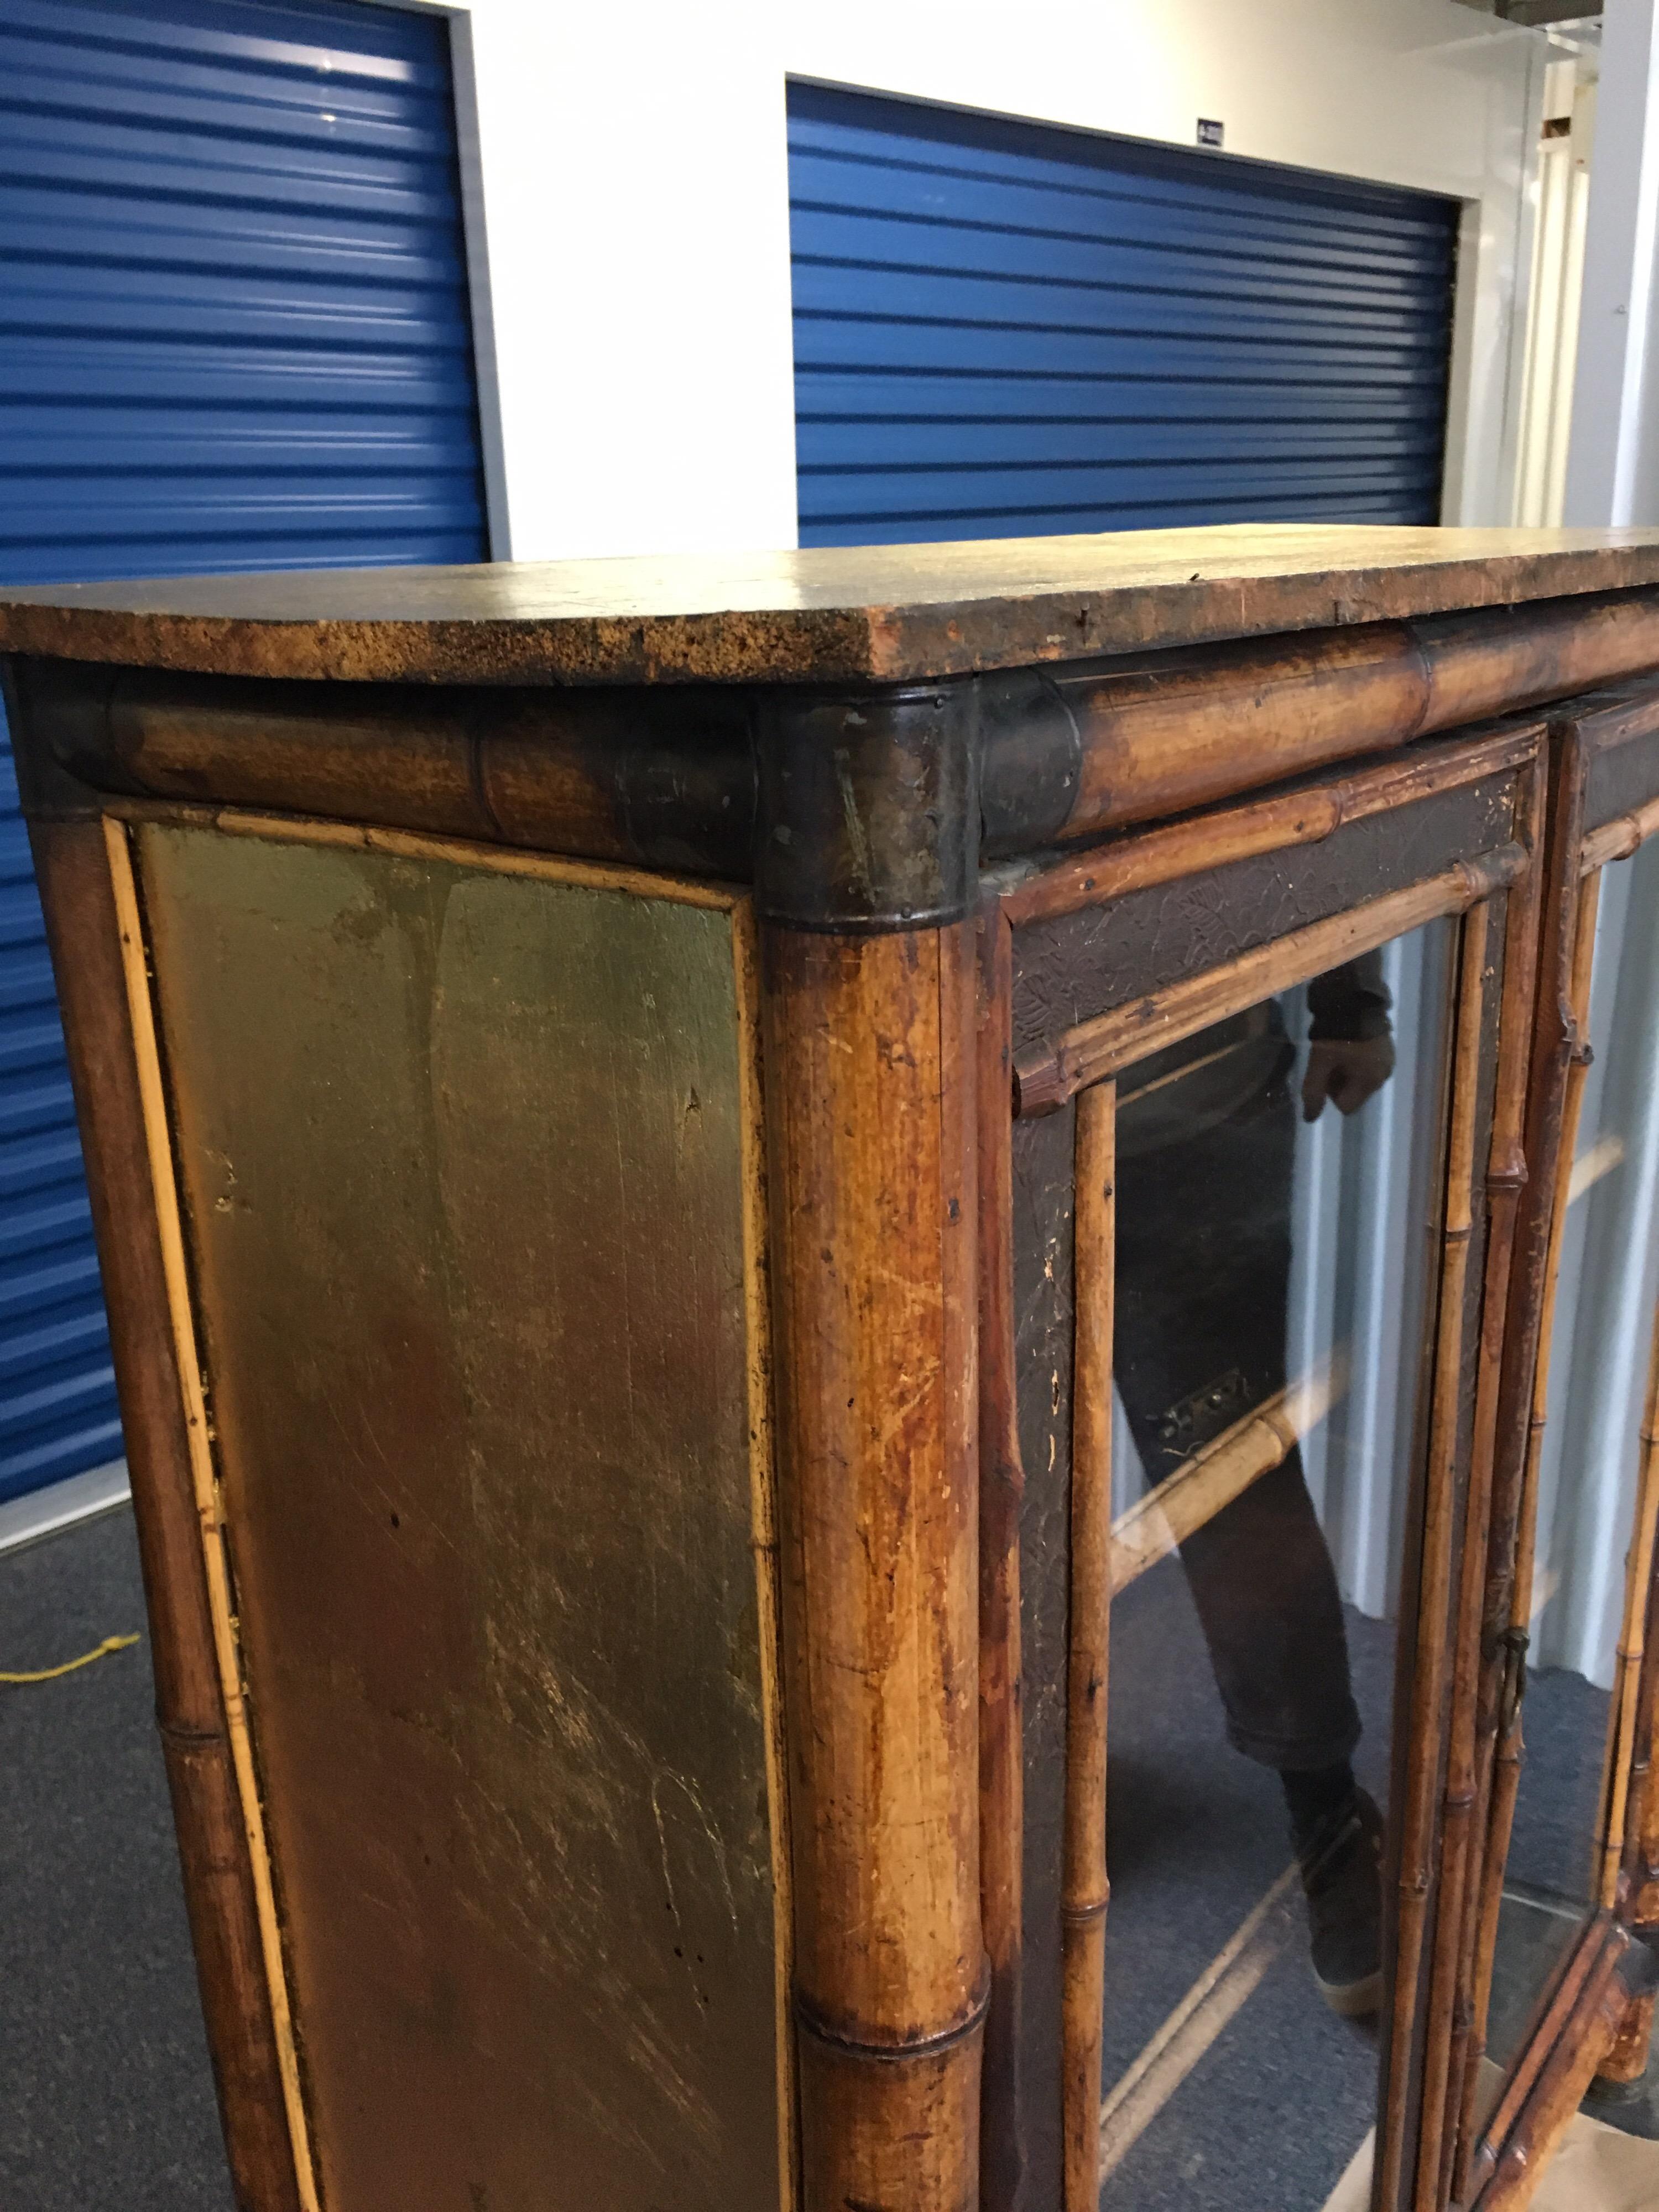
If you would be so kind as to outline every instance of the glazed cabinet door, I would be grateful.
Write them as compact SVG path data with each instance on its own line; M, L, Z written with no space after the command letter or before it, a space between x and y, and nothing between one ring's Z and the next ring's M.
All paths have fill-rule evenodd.
M1659 1850L1659 1805L1651 1785L1655 1716L1654 1540L1659 1479L1655 1451L1656 1144L1653 918L1659 890L1659 691L1649 685L1563 709L1552 721L1553 817L1529 1110L1528 1152L1544 1172L1528 1204L1510 1320L1498 1455L1499 1488L1516 1498L1512 1544L1493 1543L1486 1612L1493 1726L1483 1885L1469 1996L1476 2027L1455 2182L1459 2198L1492 2212L1522 2203L1595 2077L1613 2100L1645 2069L1652 2016L1652 1966L1641 1942L1659 1913L1651 1868Z
M982 919L982 1097L1016 1103L1004 1158L986 1178L982 1545L984 1896L995 1978L986 2050L986 2205L1159 2203L1294 2212L1428 2203L1448 2164L1458 1948L1439 1904L1471 1878L1480 1630L1504 1296L1515 1218L1535 934L1540 729L1517 723L1347 778L1336 831L1298 841L1295 810L1237 807L999 887Z

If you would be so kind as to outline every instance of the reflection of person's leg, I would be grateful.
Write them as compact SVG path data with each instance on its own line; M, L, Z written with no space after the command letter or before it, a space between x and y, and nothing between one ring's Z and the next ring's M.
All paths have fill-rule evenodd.
M1151 1484L1284 1387L1290 1255L1291 1183L1295 1126L1290 1093L1280 1085L1250 1109L1194 1138L1121 1161L1118 1176L1115 1380ZM1294 1450L1187 1540L1181 1553L1236 1747L1279 1771L1334 1767L1350 1758L1359 1735L1335 1572L1304 1479L1299 1453Z
M1309 1904L1313 1969L1327 2002L1344 2014L1372 2011L1380 1997L1380 1814L1354 1782L1350 1759L1360 1735L1335 1573L1295 1448L1184 1542L1181 1555L1236 1747L1280 1772ZM1115 1373L1132 1430L1152 1485L1285 1385L1291 1184L1296 1124L1290 1093L1279 1084L1246 1110L1199 1135L1138 1155L1127 1146L1118 1170Z

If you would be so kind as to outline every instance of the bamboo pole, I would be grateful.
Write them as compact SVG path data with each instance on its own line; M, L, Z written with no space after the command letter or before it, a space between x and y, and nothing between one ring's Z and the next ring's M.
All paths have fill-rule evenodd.
M1515 1566L1510 1594L1510 1627L1524 1634L1530 1626L1536 1549L1536 1510L1544 1433L1547 1428L1555 1306L1584 1085L1589 1068L1588 1028L1591 975L1601 879L1599 875L1585 878L1578 887L1566 1002L1571 1041L1564 1086L1538 1340Z
M1468 1504L1460 1579L1450 1755L1448 1771L1431 2020L1443 2042L1426 2053L1419 2188L1436 2211L1450 2193L1462 2138L1465 2099L1474 2094L1486 2029L1475 2008L1485 1838L1492 1783L1492 1733L1482 1729L1486 1610L1497 1437L1502 1399L1504 1352L1509 1328L1510 1277L1521 1195L1526 1183L1525 1122L1540 907L1540 878L1534 866L1506 900L1503 986L1486 1194L1487 1224ZM1535 854L1542 842L1547 760L1540 752L1519 795L1518 825L1522 842Z
M309 2127L290 2006L281 1929L249 1722L204 1389L204 1368L198 1346L180 1204L174 1176L172 1140L136 882L126 830L110 820L104 826L118 920L167 1303L173 1332L228 1734L247 1843L281 2082L301 2201L305 2212L317 2212L318 2199Z
M1595 2080L1622 2085L1642 2080L1649 2064L1656 2006L1655 1994L1650 1992L1631 2002L1619 2030L1607 2052L1595 2069Z
M1397 1840L1398 1863L1393 2002L1387 2035L1384 2084L1374 2203L1390 2209L1406 2201L1409 2063L1416 2034L1429 1896L1434 1869L1436 1791L1443 1747L1450 1601L1458 1503L1458 1449L1468 1258L1472 1231L1478 1091L1486 1011L1486 910L1483 905L1466 919L1460 937L1442 1248L1422 1530L1422 1551L1410 1697L1408 1754Z
M1580 1052L1594 935L1595 896L1579 879L1585 749L1576 723L1568 720L1555 732L1547 764L1548 790L1534 807L1544 827L1545 859L1538 903L1535 998L1526 1088L1524 1149L1528 1180L1517 1207L1495 1426L1477 1723L1476 1811L1473 1826L1483 1846L1470 1872L1459 1990L1462 2081L1448 2083L1456 2117L1450 2150L1449 2187L1460 2202L1467 2195L1476 2149L1476 2106L1502 1901L1504 1872L1524 1752L1522 1715L1531 1579L1531 1540L1547 1368L1545 1357L1572 1144L1563 1130L1576 1105L1571 1068Z
M1524 1151L1525 1080L1537 951L1537 880L1534 874L1510 896L1506 928L1498 1060L1486 1188L1487 1224L1468 1490L1460 1570L1448 1763L1443 1797L1443 1831L1417 2188L1419 2212L1439 2212L1453 2185L1465 2093L1478 2072L1474 2001L1485 1825L1492 1778L1491 1746L1480 1729L1483 1644L1495 1450L1518 1201L1526 1177ZM1542 789L1535 784L1531 795L1535 808Z
M1581 844L1580 871L1585 875L1596 874L1604 865L1632 857L1643 843L1659 831L1659 797L1586 832Z
M1659 1728L1659 1572L1655 1571L1650 1532L1648 1571L1641 1588L1640 1638L1643 1649L1630 1720L1628 1760L1621 1762L1625 1780L1622 1848L1612 1905L1622 1923L1637 1929L1650 1942L1656 1917L1654 1831L1659 1826L1659 1765L1655 1758L1656 1729ZM1649 2060L1655 2013L1655 1993L1649 1990L1633 2002L1599 2070L1609 2081L1626 2083L1642 2076ZM1650 1377L1648 1417L1644 1423L1644 1462L1650 1454L1659 1392ZM1659 1372L1659 1326L1656 1322L1655 1370Z
M1079 733L1081 756L1077 793L1060 836L1068 842L1108 826L1193 809L1241 790L1554 698L1659 665L1659 601L1634 594L1516 606L1502 616L1485 608L1422 619L1255 640L1146 657L1128 666L1078 674L1059 685Z
M750 1440L751 1542L755 1568L762 1720L765 1733L769 1844L773 1878L775 2053L779 2118L777 2135L780 2212L798 2212L799 2166L798 2067L790 2005L794 1984L793 1863L789 1827L788 1759L783 1704L777 1467L773 1413L772 1304L769 1256L765 1117L762 1057L762 987L757 924L751 902L743 901L732 914L733 976L740 1025L738 1076L742 1131L743 1246L748 1345L745 1380Z
M1631 1770L1638 1750L1637 1711L1643 1670L1650 1588L1654 1571L1656 1526L1659 1522L1659 1309L1656 1305L1642 1429L1632 1539L1627 1555L1625 1593L1607 1739L1594 1892L1599 1905L1611 1908L1615 1903L1627 1839L1626 1814L1630 1799Z
M1272 1395L1170 1473L1117 1517L1113 1525L1112 1585L1115 1596L1187 1540L1264 1474L1282 1463L1291 1450L1321 1423L1347 1390L1346 1348L1316 1364L1307 1376Z
M1116 837L1034 873L1002 894L1002 912L1016 927L1106 904L1127 894L1260 854L1317 843L1346 823L1401 807L1522 764L1540 742L1538 726L1505 725L1416 754L1398 757L1346 775Z
M1486 1585L1486 1522L1491 1506L1491 1455L1504 1338L1504 1303L1516 1196L1525 1173L1520 1165L1520 1085L1516 1067L1499 1066L1486 1173L1486 1233L1474 1420L1453 1628L1450 1706L1447 1718L1447 1767L1440 1803L1440 1857L1425 2051L1416 2197L1417 2212L1440 2212L1455 2131L1449 2124L1447 2105L1459 2096L1469 2019L1459 1995L1469 1873L1479 1866L1472 1839L1478 1790L1475 1710L1480 1687L1480 1622ZM1464 957L1486 963L1486 923L1464 922ZM1533 950L1529 944L1514 971L1504 966L1506 988L1528 976ZM1500 1049L1524 1042L1525 1022L1510 1022Z
M1065 2212L1097 2212L1101 2186L1100 2122L1103 2082L1105 1922L1109 1894L1106 1850L1107 1732L1109 1613L1112 1589L1111 1455L1115 1240L1115 1091L1109 1083L1085 1091L1079 1103L1076 1133L1073 1407L1070 1522L1070 1595L1063 1882L1063 2100Z
M1310 975L1317 975L1445 915L1464 911L1516 879L1528 866L1527 854L1518 846L1509 846L1456 864L1431 878L1254 948L1224 965L1182 980L1064 1030L1053 1046L1021 1057L1016 1063L1018 1109L1024 1115L1055 1111L1082 1088L1115 1075L1133 1061L1194 1035L1237 1008L1257 1003Z
M1605 1957L1609 1928L1607 1916L1598 1915L1587 1921L1577 1942L1546 1984L1534 2034L1500 2089L1489 2116L1486 2136L1474 2162L1471 2184L1477 2191L1529 2099L1565 2022L1576 2014L1586 1989Z
M1656 1572L1650 1591L1644 1656L1635 1731L1636 1741L1632 1787L1626 1808L1626 1854L1620 1876L1619 1896L1621 1912L1630 1923L1650 1935L1659 1927L1659 1572Z
M289 2044L279 2048L262 1902L228 1722L218 1633L225 1625L208 1588L210 1566L222 1564L216 1521L203 1523L160 1206L172 1188L170 1158L162 1160L163 1189L152 1187L153 1036L142 1083L133 1003L149 1016L127 856L97 818L34 823L30 835L48 927L79 1117L120 1396L154 1662L156 1720L167 1768L204 2014L235 2199L262 2212L297 2212L313 2202L302 2133L290 2133Z
M977 1310L974 923L847 937L765 921L762 933L781 1520L785 1699L794 1867L795 2013L801 2099L802 2212L845 2212L848 2204L903 2205L908 2212L978 2212L981 2051L989 1984L981 1926L977 1572Z
M1630 1923L1648 1934L1659 1928L1659 1576L1657 1572L1650 1589L1645 1654L1636 1724L1636 1758L1626 1813L1626 1852L1618 1893L1621 1912Z
M1632 2002L1632 1972L1639 1948L1626 1930L1602 1915L1590 1923L1578 1955L1534 2036L1539 2059L1520 2096L1505 2097L1470 2176L1475 2190L1468 2212L1522 2212L1596 2072L1618 2041Z
M978 917L978 1004L980 1446L979 1575L981 1909L992 1978L985 2033L981 2112L981 2212L1016 2212L1024 2169L1021 2071L1024 1803L1020 1516L1024 1483L1018 1429L1012 1242L1012 930L992 901Z

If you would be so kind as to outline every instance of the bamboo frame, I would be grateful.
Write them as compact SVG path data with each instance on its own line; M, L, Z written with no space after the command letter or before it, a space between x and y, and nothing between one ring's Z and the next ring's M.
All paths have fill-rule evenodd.
M1024 2118L1020 2075L1024 1820L1022 1693L1020 1512L1025 1483L1018 1437L1013 1281L1012 1061L1012 930L993 899L983 905L978 921L979 1306L980 1357L979 1699L981 1913L991 1974L981 2087L980 2142L981 2212L1016 2212L1024 2178Z
M1106 904L1128 893L1182 878L1198 869L1224 866L1257 854L1319 843L1348 823L1475 782L1525 763L1536 750L1540 726L1504 726L1418 754L1391 757L1346 775L1218 809L1116 839L1055 863L1016 884L1002 894L1002 911L1016 927Z
M1626 1559L1626 1575L1607 1747L1596 1863L1593 1871L1594 1891L1598 1905L1611 1909L1618 1904L1620 1876L1626 1848L1626 1813L1631 1796L1632 1770L1638 1755L1637 1714L1645 1652L1646 1620L1655 1562L1656 1528L1659 1526L1659 1310L1656 1307L1640 1442L1633 1536Z
M1636 1994L1632 1978L1644 1967L1634 1938L1608 1914L1600 1913L1588 1924L1533 2038L1523 2067L1510 2079L1470 2169L1468 2212L1522 2212L1603 2060L1618 2043Z
M149 1161L152 1202L160 1237L170 1324L173 1330L221 1685L252 1878L283 2095L302 2212L319 2212L319 2194L295 2036L283 1942L251 1736L225 1547L225 1536L196 1330L150 982L133 866L125 825L106 818L104 836L120 936L128 1005Z
M1487 1559L1511 1267L1521 1194L1528 1178L1525 1152L1526 1073L1530 1054L1540 904L1539 875L1534 869L1507 900L1498 1054L1485 1188L1486 1231L1467 1503L1454 1626L1454 1665L1446 1774L1442 1793L1440 1867L1415 2197L1424 2212L1437 2212L1451 2191L1466 2087L1472 2096L1479 2067L1470 2053L1478 2039L1474 2000L1484 1827L1491 1774L1480 1718ZM1528 849L1536 854L1543 842L1547 763L1540 752L1520 794L1519 832Z
M1422 1526L1422 1554L1410 1683L1409 1733L1403 1801L1398 1819L1395 1966L1372 2203L1386 2211L1407 2200L1410 2057L1417 2035L1420 1986L1428 1946L1428 1906L1435 1875L1437 1795L1444 1728L1449 1657L1448 1612L1452 1595L1458 1516L1458 1449L1469 1253L1473 1230L1479 1079L1486 1013L1488 909L1483 901L1464 916L1459 948L1438 1301Z
M915 570L873 604L738 611L753 579L727 584L721 612L665 617L660 603L611 617L532 605L486 611L459 583L397 613L383 595L359 614L313 618L274 621L221 611L210 617L12 602L2 623L9 653L143 668L144 680L71 701L79 725L66 747L86 774L115 789L185 796L210 786L229 800L312 813L400 811L417 826L618 858L629 851L627 779L613 756L615 685L894 685L1040 666L1069 654L1111 656L1046 685L1032 714L1061 722L1075 761L1068 806L1013 811L1012 850L1088 837L1115 824L1158 817L1626 677L1659 662L1659 601L1638 560L1578 549L1549 557L1432 565L1435 585L1366 562L1346 574L1358 598L1277 580L1165 575L1111 586L1098 571L1055 593L973 564L955 576L933 563L921 605L908 599ZM730 865L730 828L754 793L739 711L730 715L711 822L694 804L679 810L703 868ZM353 688L337 718L287 700L262 719L243 684L308 676ZM419 747L402 776L385 773L414 724ZM507 729L487 702L505 684L520 708ZM521 708L536 686L562 696L538 718ZM419 708L372 685L423 688ZM515 579L507 571L489 587L512 599Z
M1632 1543L1628 1553L1620 1632L1605 1758L1598 1861L1591 1874L1598 1902L1627 1923L1649 1933L1656 1917L1654 1879L1659 1848L1659 1762L1656 1760L1656 1730L1659 1729L1659 1312L1656 1306L1642 1425ZM1624 2082L1640 2078L1649 2061L1655 2014L1655 1996L1649 1991L1632 2007L1600 2069L1607 2079ZM1659 828L1659 801L1644 810Z
M1580 870L1584 876L1597 873L1605 865L1632 857L1639 847L1659 830L1659 796L1638 807L1583 833L1580 848Z
M1414 1717L1411 1831L1403 1842L1399 1883L1403 1937L1395 1962L1389 2076L1380 2135L1394 2173L1380 2179L1379 2204L1404 2204L1409 2193L1428 2204L1443 2164L1448 2034L1413 2061L1431 1966L1443 1986L1456 1970L1459 1928L1439 1931L1429 1916L1447 1826L1454 1831L1453 1893L1460 1895L1472 1854L1473 1790L1455 1787L1447 1803L1437 1785L1441 1748L1462 1705L1461 1741L1471 1744L1481 1577L1473 1562L1458 1572L1463 1346L1468 1325L1480 1073L1492 1009L1487 949L1492 896L1519 880L1522 887L1507 902L1505 985L1499 1027L1510 1064L1525 1055L1538 916L1531 852L1539 830L1537 789L1522 790L1515 844L1284 939L1065 1033L1053 1053L1030 1054L1018 1066L1020 1109L1049 1110L1077 1094L1080 1117L1120 1073L1148 1054L1301 978L1446 914L1462 912L1449 1075L1452 1119L1440 1243L1440 1305L1432 1372L1424 1572L1410 1691ZM1121 1589L1283 1458L1343 1388L1338 1374L1311 1376L1250 1414L1126 1513L1113 1531L1112 1587ZM1003 912L1026 918L1097 902L1218 860L1198 822L1149 833L1106 856L1120 865L1089 872L1101 854L1003 896ZM1488 1443L1494 1422L1509 1241L1521 1182L1519 1084L1510 1084L1513 1104L1495 1115L1484 1199L1494 1224L1492 1273L1481 1305L1481 1366L1476 1425ZM1074 1471L1094 1451L1083 1315L1085 1130L1079 1127L1078 1355L1074 1377ZM1290 800L1237 810L1239 847L1257 851L1314 836L1286 837ZM1066 2069L1067 2106L1097 2055L1099 2033L1068 2004ZM1428 2099L1433 2141L1407 2136L1420 2064L1441 2070ZM1066 2204L1095 2186L1095 2171L1076 2160L1067 2118ZM1472 1500L1474 1560L1484 1563L1485 1492ZM1521 732L1505 760L1538 758L1534 732ZM1068 1971L1083 1982L1082 1950L1066 1929ZM1068 1757L1068 1832L1076 1788ZM1103 1395L1109 1421L1109 1369ZM1089 1903L1104 1910L1104 1887ZM1378 776L1369 797L1392 781ZM1134 848L1153 847L1144 864Z
M799 2081L791 2011L794 1977L794 1908L781 1611L780 1509L773 1392L772 1308L768 1220L768 1186L762 1052L762 987L757 926L751 901L744 899L733 908L732 939L738 1025L738 1102L742 1124L743 1224L751 1531L757 1598L762 1717L766 1744L768 1831L772 1876L779 2181L781 2212L795 2212L800 2198Z
M1478 1692L1474 1825L1483 1847L1469 1862L1461 1914L1457 2048L1447 2094L1455 2123L1448 2130L1446 2185L1460 2201L1468 2194L1478 2152L1476 2107L1502 1903L1503 1880L1524 1754L1522 1714L1538 1481L1548 1388L1550 1332L1584 1066L1582 1047L1594 940L1598 878L1578 881L1574 862L1583 789L1582 753L1574 741L1559 749L1553 774L1547 913L1539 945L1538 1033L1534 1036L1525 1137L1528 1170L1549 1182L1528 1193L1530 1232L1539 1271L1530 1298L1524 1282L1516 1292L1521 1328L1506 1331L1492 1446L1492 1492L1481 1620L1482 1660ZM1517 1224L1517 1258L1526 1261Z
M1632 1927L1646 1938L1641 1955L1650 1958L1655 1901L1650 1883L1656 1862L1655 1832L1659 1826L1659 1791L1656 1790L1655 1735L1659 1723L1659 1576L1650 1570L1642 1597L1644 1647L1632 1723L1624 1815L1624 1848L1615 1889L1614 1911L1621 1926ZM1628 2082L1641 2078L1648 2065L1656 2010L1656 1993L1650 1984L1632 2001L1596 2070L1610 2082Z
M1484 2141L1477 2149L1471 2167L1469 2180L1477 2190L1495 2164L1499 2147L1506 2139L1533 2092L1547 2057L1550 2044L1563 2021L1573 2015L1605 1948L1607 1928L1603 1918L1587 1927L1552 1976L1543 2003L1540 2028L1501 2089L1489 2116Z
M227 1725L251 1868L287 2126L293 2148L302 2212L319 2212L319 2202L270 1850L266 1840L226 1548L229 1539L212 1451L206 1368L199 1354L149 957L130 836L133 822L183 823L240 836L382 852L572 886L619 892L731 914L734 995L738 1012L751 1516L773 1881L776 1972L780 2204L788 2212L799 2203L799 2095L791 2005L793 1935L779 1617L777 1510L766 1218L767 1186L761 1070L759 949L752 902L744 893L711 884L451 839L344 824L163 805L112 807L101 826L120 936L125 990L138 1081Z
M1536 1511L1543 1438L1547 1421L1555 1304L1584 1086L1589 1067L1588 1029L1591 973L1600 889L1599 874L1582 879L1576 904L1566 1006L1571 1046L1564 1089L1539 1334L1509 1625L1516 1632L1525 1633L1530 1622L1536 1546Z
M1115 1301L1115 1091L1109 1083L1086 1091L1079 1101L1076 1132L1073 1409L1070 1522L1070 1611L1066 1725L1064 1865L1062 1884L1064 2212L1097 2212L1101 2185L1100 2123L1103 2083L1105 1921L1109 1899L1106 1853L1109 1646L1113 1559L1111 1511L1112 1357Z
M1593 2081L1623 2085L1639 2081L1647 2070L1656 2011L1656 1996L1651 1992L1632 2000L1624 2014L1623 2021L1592 2077Z
M1553 699L1565 698L1659 664L1659 606L1624 604L1530 605L1503 626L1480 611L1234 644L1220 651L1182 653L1073 680L1064 694L1081 748L1076 793L1060 835L1078 839L1111 825L1202 806L1249 787ZM1240 760L1259 746L1263 765L1257 774L1241 773Z
M1029 1115L1054 1111L1085 1086L1115 1075L1132 1062L1194 1034L1237 1006L1251 1005L1446 915L1467 910L1516 879L1529 864L1523 848L1512 845L1456 864L1431 878L1254 948L1225 966L1187 978L1066 1030L1050 1048L1023 1056L1016 1063L1018 1111Z
M158 1221L143 1202L151 1158L129 1010L126 963L104 823L96 817L30 825L79 1110L125 1433L154 1662L156 1722L168 1778L202 2002L234 2193L261 2212L300 2212L300 2198L263 1954L263 1934L224 1702L181 1383Z
M139 801L111 798L105 810L108 818L125 823L161 823L208 829L228 836L341 848L404 859L475 866L489 872L614 892L728 912L747 900L745 887L712 880L675 877L611 861L574 859L447 834L382 828L369 823L302 814L273 814L246 808L204 806L182 800Z
M1620 1921L1642 1931L1650 1940L1659 1918L1659 1760L1655 1755L1659 1745L1659 1570L1650 1573L1644 1594L1644 1656L1638 1678L1624 1817L1625 1841L1615 1895ZM1644 2061L1655 2007L1650 1995L1644 2002L1645 2019L1630 2022L1621 2041L1627 2063L1636 2055L1629 2047L1638 2036Z

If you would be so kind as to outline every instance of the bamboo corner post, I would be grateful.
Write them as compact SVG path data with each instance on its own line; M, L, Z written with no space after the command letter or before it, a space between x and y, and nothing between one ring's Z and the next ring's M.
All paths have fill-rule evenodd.
M759 882L775 1297L787 1727L795 1878L795 1965L805 2212L868 2204L922 2212L977 2212L981 2042L989 1990L981 1919L978 1762L975 1024L973 735L958 695L936 689L905 694L833 696L776 706L766 734Z
M227 1720L204 1551L219 1534L203 1527L194 1480L185 1389L171 1329L162 1248L154 1210L143 1201L152 1176L135 1043L127 1010L123 930L104 823L92 810L32 823L32 845L48 922L69 1057L82 1127L121 1401L155 1675L156 1716L185 1875L184 1885L231 2178L239 2212L302 2212L314 2203L303 2141L292 2134L281 2044L273 2016L250 1840Z

